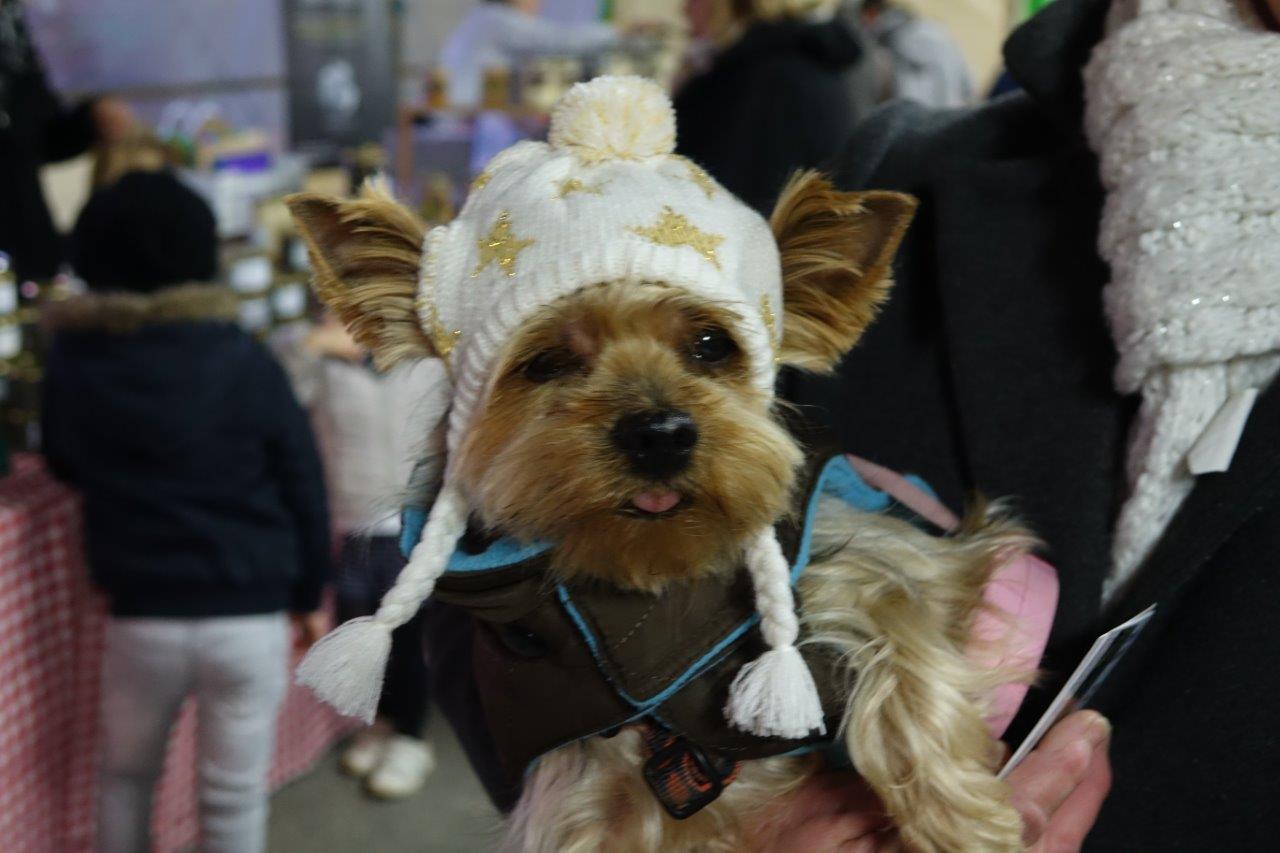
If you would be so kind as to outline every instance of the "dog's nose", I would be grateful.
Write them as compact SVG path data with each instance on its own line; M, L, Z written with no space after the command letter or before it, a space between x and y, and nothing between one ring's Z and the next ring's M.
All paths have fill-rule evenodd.
M638 412L626 415L618 420L612 431L612 439L616 447L624 453L633 472L641 476L657 479L662 479L675 475L687 467L699 436L697 425L687 412L671 409Z

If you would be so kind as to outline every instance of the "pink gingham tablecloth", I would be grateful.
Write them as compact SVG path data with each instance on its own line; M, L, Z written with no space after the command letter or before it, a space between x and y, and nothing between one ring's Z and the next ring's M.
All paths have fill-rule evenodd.
M15 455L12 474L0 481L0 840L4 850L19 853L74 853L93 850L101 659L105 612L102 599L91 587L83 561L79 499L74 491L51 478L37 455ZM195 704L188 700L171 735L164 773L158 787L153 816L154 850L166 853L188 846L197 838ZM308 769L352 724L320 705L307 691L292 685L281 712L271 782L274 788Z

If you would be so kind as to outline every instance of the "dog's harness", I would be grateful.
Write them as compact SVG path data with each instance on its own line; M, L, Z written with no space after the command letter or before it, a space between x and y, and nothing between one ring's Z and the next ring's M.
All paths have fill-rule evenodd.
M481 701L504 771L515 786L538 758L559 747L587 737L613 735L625 727L639 727L645 757L644 776L655 796L673 817L686 818L712 802L736 776L740 761L821 749L824 737L796 740L757 737L727 727L722 710L734 672L763 649L746 569L670 586L660 595L619 589L596 581L556 582L549 570L550 543L520 544L506 538L488 542L473 533L464 539L434 593L440 600L467 608L476 620L473 661ZM835 454L811 432L800 436L809 449L798 483L793 511L776 529L795 584L809 563L814 516L820 495L838 497L860 511L897 513L927 523L884 492L869 486L843 455ZM844 708L836 664L819 647L802 648L819 687L829 732L836 732ZM410 508L405 515L404 542L416 542L424 512ZM912 480L914 488L927 491L922 481Z
M519 790L524 774L544 753L591 736L611 737L626 727L640 731L644 777L656 799L677 819L690 816L715 800L736 777L742 761L825 748L822 737L799 741L751 736L728 728L721 712L733 674L761 648L750 586L744 571L670 586L661 596L625 591L598 583L556 583L548 572L549 544L465 537L436 591L437 597L470 610L476 624L471 658L481 703L509 788ZM810 451L800 479L794 512L778 526L779 539L796 581L809 563L813 516L820 495L835 496L861 511L893 513L942 533L958 522L918 478L905 477L855 457ZM1031 554L1016 554L993 574L973 627L975 657L991 669L1030 670L1039 665L1056 609L1057 583L1054 570ZM829 732L837 731L844 704L836 665L818 646L801 647L818 684ZM1027 685L1016 682L1000 685L989 698L988 728L998 738L1019 707ZM425 511L411 507L405 511L404 543L410 547L419 533Z

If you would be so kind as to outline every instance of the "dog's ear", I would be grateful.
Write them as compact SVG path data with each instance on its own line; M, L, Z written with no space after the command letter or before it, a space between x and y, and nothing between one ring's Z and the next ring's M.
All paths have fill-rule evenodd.
M913 197L899 193L879 191L848 193L837 191L826 178L811 170L795 174L784 189L769 221L780 249L783 280L784 328L780 357L783 363L814 372L830 372L870 324L891 286L890 265L918 204Z
M313 194L294 194L285 200L309 251L314 287L319 297L340 317L357 341L371 352L377 365L384 369L402 361L437 356L433 345L420 326L415 305L425 226L413 213L395 201L379 183L368 182L356 199L341 199Z

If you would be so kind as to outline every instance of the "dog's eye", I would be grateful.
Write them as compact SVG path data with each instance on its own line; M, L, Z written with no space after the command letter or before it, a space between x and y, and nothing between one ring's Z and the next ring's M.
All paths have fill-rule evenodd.
M529 380L536 383L544 383L565 375L574 371L580 366L580 362L570 353L562 350L547 350L537 355L525 363L521 369L524 376Z
M692 357L699 362L710 365L721 363L733 356L738 350L737 345L733 339L725 330L715 328L701 330L695 335L691 347Z

